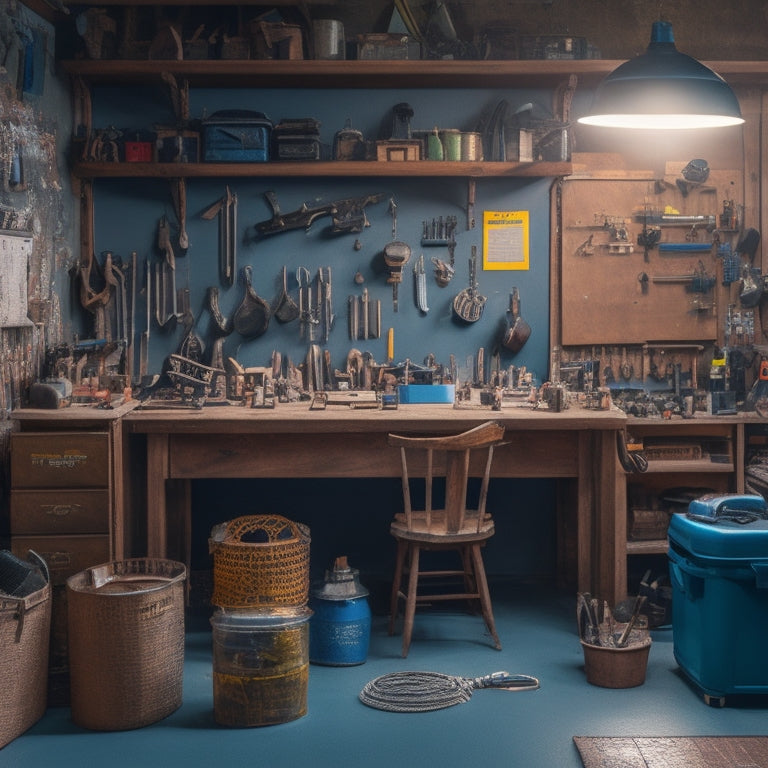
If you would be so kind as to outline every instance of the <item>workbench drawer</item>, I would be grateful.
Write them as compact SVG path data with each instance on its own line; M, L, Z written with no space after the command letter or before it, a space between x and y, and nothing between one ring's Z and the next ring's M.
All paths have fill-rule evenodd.
M49 433L13 433L11 437L11 482L13 488L46 488L109 487L109 437L107 433L73 432L53 432Z
M68 577L90 567L111 561L110 541L108 535L58 535L54 536L12 536L12 552L19 557L26 557L27 552L31 549L42 557L48 566L52 585L63 584Z
M11 490L10 529L13 536L23 535L84 534L109 533L109 490L105 489L46 490Z

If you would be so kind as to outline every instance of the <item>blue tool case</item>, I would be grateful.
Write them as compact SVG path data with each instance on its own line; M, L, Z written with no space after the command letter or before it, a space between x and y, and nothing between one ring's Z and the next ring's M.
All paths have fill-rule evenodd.
M741 494L723 495L709 494L690 502L687 513L673 514L668 528L670 577L673 592L672 603L673 647L675 658L684 672L701 690L709 703L722 703L727 694L768 694L768 655L765 650L765 639L768 635L768 507L762 496Z
M205 162L267 162L270 158L270 147L272 123L263 113L249 110L220 110L202 120L203 132L203 158Z

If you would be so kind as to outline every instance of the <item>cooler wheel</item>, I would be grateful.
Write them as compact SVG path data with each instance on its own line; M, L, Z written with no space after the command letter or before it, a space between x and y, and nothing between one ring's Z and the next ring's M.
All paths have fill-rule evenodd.
M712 696L708 694L704 694L703 697L706 704L711 707L721 708L725 706L725 696Z

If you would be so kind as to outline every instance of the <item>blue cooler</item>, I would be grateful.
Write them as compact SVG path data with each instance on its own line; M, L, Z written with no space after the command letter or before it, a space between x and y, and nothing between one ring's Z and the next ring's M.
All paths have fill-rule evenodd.
M768 506L761 496L708 494L690 503L687 514L673 514L668 528L670 573L673 592L672 611L674 656L683 671L704 693L707 700L711 697L721 699L727 694L764 694L768 692L768 654L765 647L768 634Z

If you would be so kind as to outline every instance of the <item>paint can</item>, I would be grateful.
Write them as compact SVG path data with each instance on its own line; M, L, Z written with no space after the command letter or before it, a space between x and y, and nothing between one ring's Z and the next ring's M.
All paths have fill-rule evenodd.
M482 135L477 132L463 132L461 135L461 161L483 161L483 152Z
M312 21L312 30L314 46L314 59L319 60L345 60L345 37L343 24L340 20L321 19Z
M367 598L369 591L359 583L359 570L349 567L346 557L338 557L331 570L326 571L325 581L311 591L310 604L313 614L310 620L310 635L309 656L312 663L333 666L349 666L362 664L366 661L369 646L371 625L371 612Z
M461 160L461 132L457 129L444 129L440 131L440 136L444 149L445 160L450 161L457 161Z
M300 718L307 713L309 622L311 611L307 606L287 606L257 610L216 611L212 617L214 719L218 724L233 727L249 727L279 724Z

